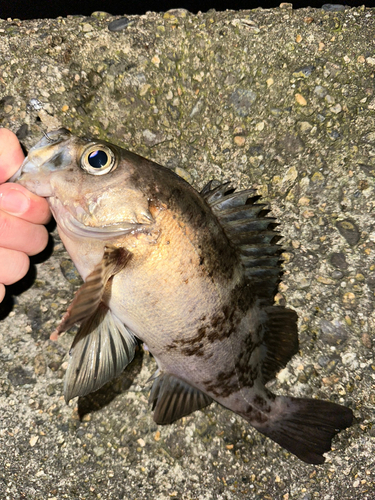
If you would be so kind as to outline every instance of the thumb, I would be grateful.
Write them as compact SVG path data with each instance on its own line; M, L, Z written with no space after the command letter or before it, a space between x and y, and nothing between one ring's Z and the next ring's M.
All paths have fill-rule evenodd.
M8 180L18 169L23 162L24 156L21 146L16 135L8 129L4 128L0 128L0 184L1 184Z

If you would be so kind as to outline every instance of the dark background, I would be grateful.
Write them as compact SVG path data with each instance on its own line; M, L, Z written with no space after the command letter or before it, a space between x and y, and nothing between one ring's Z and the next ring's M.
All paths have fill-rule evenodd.
M104 11L114 15L137 14L143 14L148 11L163 12L173 8L184 8L193 13L200 11L205 12L212 8L218 11L229 9L235 10L244 9L251 9L259 7L270 8L279 6L282 0L130 0L57 0L0 0L0 18L5 19L10 17L22 19L51 18L76 14L89 15L96 10ZM319 8L324 4L331 3L342 4L354 7L362 5L369 7L375 7L375 0L300 0L294 1L290 0L294 9L308 6Z

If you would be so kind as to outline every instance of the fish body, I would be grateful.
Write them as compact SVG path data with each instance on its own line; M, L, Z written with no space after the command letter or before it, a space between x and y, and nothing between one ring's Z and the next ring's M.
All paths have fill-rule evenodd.
M298 350L297 316L294 311L272 304L280 274L278 236L274 229L274 220L268 217L266 206L260 203L253 189L238 192L228 183L221 184L209 183L200 194L170 170L104 141L74 137L65 128L50 133L31 149L19 173L18 182L49 201L62 240L84 281L52 339L78 322L82 324L72 345L64 390L66 399L92 392L120 373L132 359L137 339L145 343L157 362L158 369L154 376L150 397L156 423L166 424L207 405L214 400L242 416L253 426L308 463L322 463L335 434L353 423L351 409L329 402L273 395L265 386Z

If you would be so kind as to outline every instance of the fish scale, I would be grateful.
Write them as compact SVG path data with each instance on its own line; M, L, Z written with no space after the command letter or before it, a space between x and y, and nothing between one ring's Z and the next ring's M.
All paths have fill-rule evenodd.
M132 361L137 340L145 343L157 362L150 397L155 422L166 425L215 401L240 415L255 428L306 462L317 464L324 462L324 453L330 450L332 437L352 424L353 414L349 408L327 401L279 396L271 393L265 386L298 350L297 314L292 310L274 305L274 297L281 276L279 234L275 229L277 225L253 188L237 192L230 182L211 182L199 193L170 170L126 150L97 139L76 137L64 128L48 134L31 149L16 177L18 182L49 201L62 240L85 281L73 300L53 336L57 337L78 320L80 327L72 345L64 387L65 400L92 392L117 375Z

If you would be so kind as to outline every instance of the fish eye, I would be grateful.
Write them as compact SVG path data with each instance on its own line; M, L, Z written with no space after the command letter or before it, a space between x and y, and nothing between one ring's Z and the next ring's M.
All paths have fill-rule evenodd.
M82 154L81 159L81 165L82 169L91 174L96 175L103 175L110 172L115 168L117 163L115 153L108 147L103 145L95 144L97 145L92 145Z

